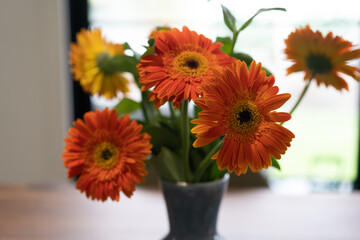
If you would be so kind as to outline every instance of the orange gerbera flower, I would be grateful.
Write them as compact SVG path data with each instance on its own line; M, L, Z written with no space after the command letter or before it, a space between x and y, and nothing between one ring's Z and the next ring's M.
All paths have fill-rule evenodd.
M92 95L97 93L106 97L107 98L112 98L117 96L117 90L124 93L129 92L128 85L128 80L124 77L122 72L115 71L111 69L103 67L106 62L111 60L111 58L117 55L124 55L123 44L115 44L107 42L105 40L101 35L101 31L98 29L88 31L83 28L80 33L77 34L77 43L72 43L70 55L71 58L70 62L72 65L72 71L74 75L74 79L80 82L80 84L85 92L91 92Z
M149 55L141 59L138 67L138 71L140 76L139 80L143 85L141 89L144 91L154 87L148 98L155 103L155 107L158 108L167 101L172 101L176 109L180 106L183 99L188 100L196 99L202 92L198 88L202 82L210 81L213 77L212 69L221 66L228 66L235 61L220 50L221 43L212 43L211 40L202 35L198 35L196 32L190 31L187 27L183 27L182 32L175 28L171 30L158 32L155 39L155 55Z
M311 78L311 76L316 79L318 86L322 83L326 85L326 86L331 85L339 90L344 89L348 90L348 86L346 82L343 78L339 76L339 72L349 75L358 81L360 74L360 69L352 66L348 65L347 61L355 59L360 57L360 49L354 49L354 45L350 42L338 36L334 37L331 31L324 38L319 31L313 32L310 28L308 24L305 28L296 29L295 32L291 33L285 41L286 45L285 53L286 53L288 59L292 60L294 64L286 70L289 75L294 72L303 71L305 72L305 79L307 80Z
M192 146L196 147L200 147L208 144L221 136L225 135L221 148L212 158L217 160L218 168L222 169L226 168L230 172L234 171L238 175L245 173L249 167L254 172L267 168L272 165L271 156L279 160L290 145L291 140L295 137L292 132L275 122L283 122L290 119L291 115L287 113L272 111L282 106L290 97L290 94L277 94L279 90L274 84L275 80L273 76L267 77L265 71L261 69L261 63L257 64L253 61L248 70L246 63L238 60L231 68L225 68L222 72L214 71L216 82L202 86L205 95L194 101L203 111L199 113L199 118L192 121L192 123L197 124L191 131L196 134L197 139Z
M84 121L79 119L74 122L74 127L69 129L68 134L69 138L65 138L66 146L63 155L65 168L69 168L68 173L68 178L79 176L76 186L81 192L85 192L87 196L95 199L104 201L109 197L113 200L119 201L119 194L121 190L129 198L135 189L134 185L144 181L144 177L147 173L144 168L146 160L152 146L149 142L150 136L145 133L140 134L142 126L135 121L131 121L128 114L119 119L116 110L110 110L106 109L102 111L89 112L84 115Z
M149 39L154 38L154 40L158 32L163 31L167 31L172 29L169 26L165 25L163 26L159 26L152 30L148 38Z

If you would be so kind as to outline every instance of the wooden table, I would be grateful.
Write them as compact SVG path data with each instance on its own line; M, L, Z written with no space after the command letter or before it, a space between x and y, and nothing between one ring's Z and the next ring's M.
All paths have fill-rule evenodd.
M124 197L117 203L108 201L104 203L89 200L69 183L61 185L36 185L16 186L0 185L0 240L105 240L109 239L124 240L144 240L159 239L167 233L168 225L165 204L160 192L156 189L150 189L138 188L131 199ZM299 239L330 240L337 240L360 239L360 193L356 192L350 195L324 194L319 194L295 196L274 194L266 189L253 189L251 190L229 190L224 199L220 211L218 222L219 233L227 240L263 240L295 240Z

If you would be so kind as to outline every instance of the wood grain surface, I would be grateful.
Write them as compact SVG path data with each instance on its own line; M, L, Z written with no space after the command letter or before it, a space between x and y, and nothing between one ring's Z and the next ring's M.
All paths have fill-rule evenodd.
M122 196L119 203L108 201L104 203L89 200L70 183L61 185L55 184L37 184L18 186L0 185L0 240L111 240L142 240L161 239L168 231L168 225L165 204L159 189L138 188L131 199ZM360 239L360 193L356 192L348 195L325 194L300 195L296 196L272 194L268 189L229 190L222 203L218 221L218 231L226 240L263 240L295 240L299 239L330 240L350 240Z

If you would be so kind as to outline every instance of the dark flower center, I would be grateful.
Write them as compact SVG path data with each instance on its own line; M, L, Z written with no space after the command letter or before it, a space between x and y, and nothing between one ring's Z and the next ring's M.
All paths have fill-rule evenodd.
M113 154L110 150L106 149L105 148L102 152L102 158L106 161L110 159L113 155Z
M111 142L105 141L98 143L94 150L93 155L93 159L96 166L102 169L106 169L107 170L113 168L118 162L120 158L120 151L119 147Z
M230 132L234 132L242 134L252 134L256 132L258 127L262 122L262 117L261 113L258 109L257 105L253 102L249 100L241 100L239 101L233 105L229 116L229 123L231 130Z
M251 112L246 109L245 110L238 113L238 115L237 119L240 123L241 124L249 122L252 119Z
M193 69L197 69L199 65L199 63L197 61L193 60L187 60L185 64L188 68Z
M331 62L329 58L323 55L319 55L311 54L306 58L306 63L309 70L314 74L325 74L331 71L332 67L332 66Z

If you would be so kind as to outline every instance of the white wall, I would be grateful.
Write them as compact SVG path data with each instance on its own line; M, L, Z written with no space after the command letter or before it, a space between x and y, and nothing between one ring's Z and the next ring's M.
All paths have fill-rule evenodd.
M66 180L66 171L62 165L63 139L70 121L70 115L69 104L71 95L69 89L70 81L67 74L67 24L66 1L58 0L0 0L0 183L9 182L21 183L46 181L50 182Z

